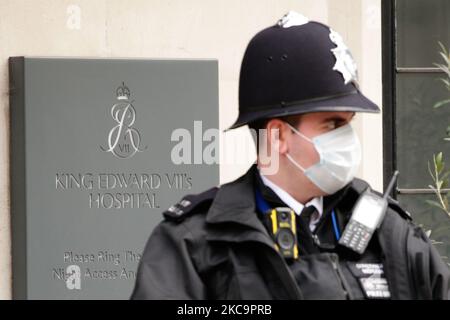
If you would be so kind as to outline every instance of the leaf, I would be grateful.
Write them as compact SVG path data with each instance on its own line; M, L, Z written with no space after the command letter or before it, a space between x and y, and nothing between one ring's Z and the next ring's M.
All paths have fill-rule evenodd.
M448 186L448 181L446 180L441 180L440 183L441 181L441 187L439 188L443 189L446 189Z
M444 197L443 200L446 211L450 210L449 209L449 206L448 197ZM447 213L449 213L448 211Z
M443 52L440 52L441 57L442 57L447 64L449 63L449 59L447 54Z
M450 174L450 170L448 171L442 175L441 179L448 183L448 179L447 181L445 181Z
M436 235L447 236L450 228L450 226L441 224L441 225L438 226L434 228L432 228L434 237L435 236L436 237L438 236Z
M428 160L428 169L429 173L433 180L434 182L434 178L435 178L433 173L432 172L430 165L430 163ZM433 160L434 162L434 158L433 156Z
M446 49L442 42L438 41L438 45L440 46L442 52L446 52Z
M440 172L441 172L441 171L444 166L444 162L442 160L442 152L439 152L436 157L436 163L437 171Z
M435 63L434 66L438 68L438 69L446 74L446 76L450 78L450 62L448 62L447 65L441 64L439 64ZM440 78L437 80L442 79L444 78Z
M441 81L448 87L450 86L450 81L448 79L440 78L441 79L437 79Z
M436 170L439 175L442 171L444 167L444 162L442 161L442 157L443 155L441 151L436 157L435 162Z
M434 63L433 65L439 69L443 71L447 68L447 66L442 64Z
M429 188L436 193L439 192L433 187L435 186L429 185L428 186Z
M425 202L429 205L435 207L436 207L442 210L443 209L440 203L437 202L432 200L426 200Z
M443 188L447 188L448 184L449 186L450 179L449 181L450 170L447 171L442 174L440 179L443 181L444 181L443 186Z
M445 100L441 101L440 101L434 104L433 108L439 108L445 105L450 103L450 99Z
M438 42L441 49L443 53L447 54L448 56L448 52L447 49L442 42L438 41L440 42Z

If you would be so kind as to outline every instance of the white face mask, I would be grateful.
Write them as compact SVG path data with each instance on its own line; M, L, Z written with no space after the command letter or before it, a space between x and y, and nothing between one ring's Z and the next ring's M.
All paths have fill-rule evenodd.
M353 128L348 124L310 139L289 124L288 125L299 136L312 143L320 156L319 162L306 169L299 164L288 154L285 156L298 168L319 188L327 194L333 194L342 188L351 181L355 177L361 161L361 148L359 140Z

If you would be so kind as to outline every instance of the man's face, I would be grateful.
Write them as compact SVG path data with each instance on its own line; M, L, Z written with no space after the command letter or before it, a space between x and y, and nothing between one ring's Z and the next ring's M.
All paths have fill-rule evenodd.
M280 130L279 149L279 156L284 157L284 161L279 162L283 167L285 174L282 175L286 181L293 189L299 183L301 183L304 191L308 189L308 193L311 197L327 195L308 179L300 169L287 160L287 153L301 166L306 169L319 162L320 156L311 142L295 133L286 122L278 119L272 124ZM315 137L338 128L347 124L354 118L354 112L317 112L302 115L296 129L305 136L312 140Z
M354 112L316 112L302 115L299 123L296 128L301 133L305 136L311 139L317 136L338 128L349 123L354 118ZM320 157L312 143L301 137L291 130L289 128L286 138L287 151L302 167L306 169L319 161Z

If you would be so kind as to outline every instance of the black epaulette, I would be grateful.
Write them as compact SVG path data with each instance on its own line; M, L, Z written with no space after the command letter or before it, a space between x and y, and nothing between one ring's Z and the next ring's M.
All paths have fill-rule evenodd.
M198 194L191 194L184 197L177 203L173 205L165 211L163 213L164 218L171 221L180 222L189 216L196 212L194 209L208 202L212 202L218 190L218 187L214 187Z
M393 199L390 197L388 197L388 206L395 211L403 218L406 220L410 220L411 221L413 220L411 214L406 210L402 208L397 200Z

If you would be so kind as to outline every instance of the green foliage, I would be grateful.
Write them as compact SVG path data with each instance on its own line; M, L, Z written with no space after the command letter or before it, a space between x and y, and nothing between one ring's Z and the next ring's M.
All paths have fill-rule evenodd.
M443 159L443 154L441 152L436 155L433 155L433 164L431 169L430 163L428 163L428 168L430 175L433 179L434 185L429 185L429 188L432 189L435 194L438 201L429 200L425 201L431 206L441 209L450 219L449 194L450 193L444 194L443 189L446 189L448 187L449 183L450 170L445 171L445 163Z
M433 185L428 185L434 192L437 201L431 200L426 201L429 206L433 208L437 208L449 218L450 218L450 205L449 207L450 191L445 194L444 189L448 189L449 183L450 170L446 170L443 153L441 152L433 155L433 162L431 166L428 162L428 169L433 181ZM445 85L445 87L450 95L450 54L448 49L443 44L439 42L439 45L441 49L440 55L445 63L434 65L444 72L445 76L439 80ZM429 231L429 237L433 233L434 237L437 234L448 233L448 227L442 225L439 227ZM439 108L443 106L448 106L450 103L450 99L445 99L434 104L434 108ZM446 130L446 136L445 141L450 141L450 124ZM444 243L433 240L431 241L435 244L442 244Z
M450 92L450 54L449 52L450 50L446 49L444 45L440 42L439 41L439 45L441 49L440 55L444 61L444 63L443 64L439 64L435 63L434 65L439 69L445 73L446 77L444 78L438 79L445 85L446 89ZM435 103L434 108L439 108L445 105L450 104L450 99L444 99L446 100L439 101Z
M444 73L445 77L443 78L438 79L444 84L448 92L450 93L450 49L446 49L446 47L440 42L439 41L439 45L441 49L440 55L444 61L444 63L440 64L433 64ZM445 105L449 105L450 103L450 99L445 99L440 101L439 101L434 104L434 108L439 108ZM447 137L443 139L450 142L450 126L448 126L446 130L446 133Z

